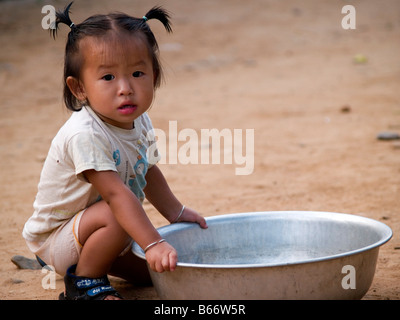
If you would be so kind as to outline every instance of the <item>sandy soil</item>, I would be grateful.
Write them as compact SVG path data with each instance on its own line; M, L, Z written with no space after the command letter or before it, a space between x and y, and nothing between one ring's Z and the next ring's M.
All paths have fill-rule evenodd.
M400 146L398 141L378 141L375 136L382 131L400 132L400 3L396 0L351 0L356 9L356 30L342 29L342 7L348 3L342 0L322 1L316 0L294 1L253 0L245 4L238 0L214 0L186 1L170 0L155 2L163 5L173 13L174 34L168 35L157 22L150 22L159 40L166 73L166 83L157 93L156 100L150 112L155 127L169 131L169 121L177 120L178 129L191 128L198 132L202 129L254 129L254 173L238 177L234 171L240 164L207 164L188 165L168 163L160 165L172 188L182 202L197 209L206 216L238 212L284 210L307 210L351 213L379 220L390 226L394 233L392 240L381 248L374 281L365 299L396 299L400 298L399 247L400 215ZM61 30L55 42L41 26L43 2L39 1L0 1L0 154L2 160L0 166L0 299L56 299L63 286L62 278L57 276L56 289L45 290L41 284L44 274L39 270L19 270L10 260L15 254L33 258L21 236L23 225L31 213L41 168L52 138L69 115L62 105L62 69L66 30ZM72 17L78 23L91 14L118 10L141 17L152 5L147 1L91 1L75 0ZM153 288L137 288L115 278L112 283L129 299L158 299ZM167 223L150 204L145 203L148 215L157 227ZM49 1L58 8L65 6L65 1ZM357 54L365 58L355 62Z

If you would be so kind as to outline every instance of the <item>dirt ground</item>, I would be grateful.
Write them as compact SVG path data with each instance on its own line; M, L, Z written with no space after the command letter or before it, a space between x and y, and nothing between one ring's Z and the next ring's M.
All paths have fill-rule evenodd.
M384 222L393 229L393 238L380 249L376 273L371 287L364 299L400 299L400 240L398 236L400 229L400 140L382 141L376 138L381 131L400 132L400 2L396 0L321 1L317 0L298 1L254 0L246 2L235 0L163 0L153 3L164 5L172 14L174 34L168 35L156 20L149 22L159 41L166 76L164 85L157 92L155 101L150 113L155 127L169 133L169 121L177 121L178 131L189 127L200 133L202 129L254 129L254 171L248 175L235 175L235 169L243 166L234 160L232 164L175 164L168 161L160 166L175 193L182 202L208 216L237 212L295 210L341 212L364 216ZM67 31L64 27L55 42L42 27L42 5L49 4L61 9L68 2L56 1L13 0L0 2L0 158L0 299L56 299L63 288L62 278L57 276L56 289L44 289L41 284L44 274L39 270L20 270L9 260L15 255L33 256L27 248L21 234L24 223L32 213L32 207L42 166L52 139L69 114L62 104L62 84L63 53ZM75 0L72 12L72 20L78 23L91 14L121 11L140 17L154 4L146 0L135 1ZM128 299L158 299L154 288L138 288L112 277L114 286ZM345 15L340 12L345 4L352 4L356 10L356 29L343 29L341 22ZM144 203L150 218L157 227L167 223L150 204Z

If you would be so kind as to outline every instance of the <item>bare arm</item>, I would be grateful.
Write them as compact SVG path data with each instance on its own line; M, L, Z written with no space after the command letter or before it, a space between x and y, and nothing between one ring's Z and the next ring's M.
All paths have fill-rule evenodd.
M135 195L131 191L122 181L117 173L112 171L104 171L98 172L94 170L89 170L84 173L89 182L96 188L102 197L110 207L117 221L132 238L143 248L150 244L161 239L161 237L148 218L143 209L141 204ZM177 260L177 255L175 249L166 242L162 242L148 250L146 254L146 258L151 268L156 271L161 272L165 270L174 270Z
M155 165L147 171L146 178L147 184L144 190L146 197L163 216L170 222L175 222L182 208L182 205L172 192L168 185L168 184L160 169ZM208 228L205 219L192 209L186 207L179 221L196 222L203 228Z

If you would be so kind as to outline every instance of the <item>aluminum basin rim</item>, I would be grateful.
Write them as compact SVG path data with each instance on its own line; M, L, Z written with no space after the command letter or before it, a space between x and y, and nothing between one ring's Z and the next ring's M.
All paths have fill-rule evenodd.
M266 263L244 264L206 264L198 263L178 262L176 267L193 268L222 269L254 268L277 267L319 262L343 258L365 252L381 246L390 240L393 234L392 229L385 224L376 220L369 218L352 214L314 211L264 211L262 212L251 212L226 214L208 217L205 218L208 224L210 222L232 218L238 219L244 217L248 218L251 216L286 214L300 214L304 216L321 215L325 218L335 218L332 220L341 221L345 220L348 221L362 221L378 227L385 231L385 236L380 240L370 245L346 252L314 258L284 263ZM184 222L161 227L157 229L163 236L163 231L167 231L166 235L172 232L183 228L184 227L190 227L194 225L193 223L186 223ZM134 254L143 259L146 259L143 250L134 242L133 250Z

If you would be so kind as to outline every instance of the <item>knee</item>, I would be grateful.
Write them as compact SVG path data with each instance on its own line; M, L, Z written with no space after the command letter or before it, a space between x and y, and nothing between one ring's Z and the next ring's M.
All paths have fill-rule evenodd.
M79 225L79 238L83 240L82 245L86 240L87 238L101 230L102 235L109 241L115 242L116 241L124 244L126 243L130 243L131 239L122 226L120 225L111 209L105 201L100 201L88 208L84 213L82 217L81 221Z

